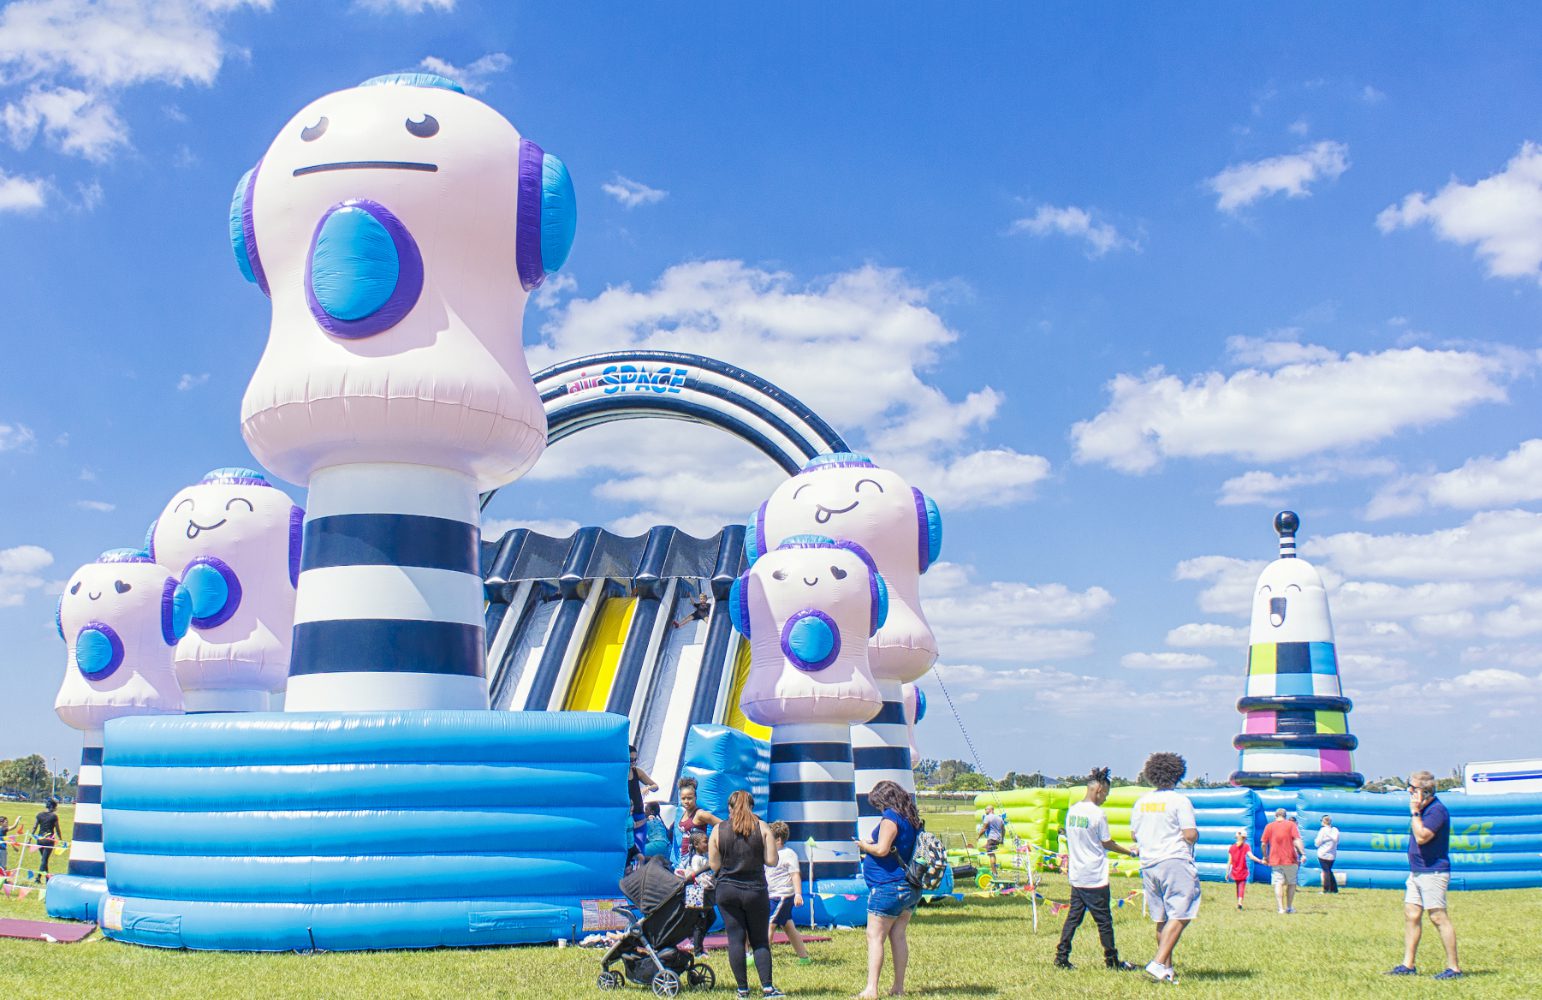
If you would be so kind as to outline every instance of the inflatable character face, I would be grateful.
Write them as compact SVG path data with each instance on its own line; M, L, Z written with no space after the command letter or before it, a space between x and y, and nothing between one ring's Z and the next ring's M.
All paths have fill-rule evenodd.
M1281 558L1267 566L1260 576L1253 602L1250 635L1250 643L1305 642L1309 641L1332 642L1333 634L1326 594L1322 580L1315 568L1300 558Z
M317 467L391 461L454 469L473 476L482 491L507 483L530 467L545 447L545 412L532 383L522 348L522 314L528 292L565 261L576 221L571 183L563 163L522 137L504 117L442 77L405 73L327 95L298 112L238 186L231 206L230 235L242 272L273 299L269 342L243 400L243 434L262 464L287 479L304 485Z
M191 595L143 551L123 549L106 552L97 562L85 565L73 573L59 602L56 622L67 649L67 670L54 707L62 722L80 730L100 730L108 720L128 715L181 713L184 701L173 668L173 648L186 632L192 612Z
M816 457L799 474L781 484L750 520L745 543L751 563L792 535L811 533L853 541L870 554L890 588L890 608L886 623L873 639L870 662L875 676L894 681L913 681L925 674L937 657L936 641L920 606L919 577L940 555L942 520L936 504L893 472L878 468L862 454L838 453Z
M868 639L883 624L889 601L886 584L861 546L819 536L794 536L756 562L732 587L729 610L735 627L751 641L751 666L741 694L741 708L749 719L769 727L791 723L862 723L874 716L882 702L868 663Z
M176 493L149 531L151 557L180 577L192 600L191 631L178 645L176 656L178 680L187 695L205 690L282 691L287 675L292 634L304 512L260 473L250 469L228 468L211 471L199 482Z

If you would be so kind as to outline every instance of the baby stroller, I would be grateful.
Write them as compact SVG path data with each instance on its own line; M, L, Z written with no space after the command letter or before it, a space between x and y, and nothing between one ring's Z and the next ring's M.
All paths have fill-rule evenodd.
M596 985L602 990L620 989L626 981L651 988L656 997L675 997L683 984L693 990L712 990L715 986L715 972L690 952L679 950L678 945L689 937L701 916L701 910L686 907L687 880L675 875L664 858L653 857L622 878L618 886L631 905L627 932L605 953ZM619 961L625 976L609 967Z

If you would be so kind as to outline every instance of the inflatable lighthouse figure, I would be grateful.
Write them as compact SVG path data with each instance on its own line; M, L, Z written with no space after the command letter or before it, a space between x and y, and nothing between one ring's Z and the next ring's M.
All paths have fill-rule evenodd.
M1360 787L1365 779L1353 769L1352 753L1358 741L1348 730L1347 716L1353 705L1342 693L1327 600L1322 580L1313 566L1295 555L1299 516L1288 510L1277 514L1273 523L1280 539L1280 556L1261 573L1253 602L1246 690L1237 707L1245 715L1244 731L1232 740L1240 755L1239 769L1230 776L1233 784L1252 787Z
M859 861L851 842L857 834L857 807L853 785L852 726L870 720L882 705L869 664L868 639L885 623L889 599L886 585L867 552L857 544L814 535L796 535L765 554L732 586L729 599L732 623L750 642L750 668L741 695L741 709L750 720L772 728L768 816L790 824L789 848L822 879L855 878ZM808 845L812 839L815 854L810 859Z
M751 563L792 535L812 533L853 541L871 555L889 587L888 617L869 643L869 660L883 703L877 715L853 727L856 796L864 834L879 820L866 795L880 780L891 780L914 793L910 740L902 687L923 677L938 657L937 643L920 605L920 577L939 556L942 538L941 516L936 503L893 471L882 469L864 454L832 453L814 458L795 476L782 483L752 517L746 531L747 554Z
M488 709L479 553L479 493L507 484L529 469L545 448L547 423L522 350L522 315L528 293L565 262L576 224L572 185L564 164L521 135L503 116L444 78L400 73L322 97L295 115L239 184L231 207L230 232L239 266L273 301L270 337L241 406L243 434L254 455L271 471L308 489L285 710Z
M186 632L193 614L191 595L144 551L120 548L75 571L59 601L56 623L67 650L66 673L54 706L61 721L83 733L83 744L68 874L49 881L47 909L51 916L73 919L95 919L97 902L106 890L102 803L103 729L109 720L135 715L183 713L183 699L173 664L173 649Z

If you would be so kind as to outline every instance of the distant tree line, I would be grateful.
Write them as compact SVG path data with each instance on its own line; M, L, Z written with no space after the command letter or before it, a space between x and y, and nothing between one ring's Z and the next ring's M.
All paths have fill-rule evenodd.
M914 763L913 772L918 790L939 792L984 791L1003 791L1021 788L1070 787L1084 785L1087 776L1083 774L1054 777L1039 771L1028 773L1009 771L997 780L979 771L973 763L955 759L940 760L924 758ZM1407 786L1406 777L1387 777L1368 782L1364 790L1372 792L1403 791ZM1180 788L1216 788L1229 786L1226 780L1210 781L1207 776L1189 778L1180 784ZM1442 791L1462 787L1464 783L1460 769L1453 769L1449 777L1437 779L1437 790ZM1114 786L1139 784L1138 779L1115 775L1110 778Z
M55 775L51 773L44 757L38 754L0 761L0 794L19 795L31 800L39 800L53 793L62 799L74 799L77 790L76 777L67 768L63 768Z

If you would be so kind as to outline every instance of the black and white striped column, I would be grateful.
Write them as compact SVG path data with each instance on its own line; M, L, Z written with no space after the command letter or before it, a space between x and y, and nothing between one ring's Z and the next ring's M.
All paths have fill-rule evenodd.
M84 742L77 782L76 808L67 871L69 875L92 878L105 878L105 856L103 847L101 797L103 746L103 730L88 730L83 733Z
M482 581L479 570L479 500L475 481L469 476L441 468L397 463L371 463L329 467L313 473L307 504L296 602L294 638L285 711L428 709L487 709Z
M881 817L868 802L868 794L879 781L891 780L914 795L914 779L903 700L903 684L899 679L875 678L882 701L882 707L876 716L866 723L853 725L850 730L853 752L855 795L859 818L860 836L868 836Z
M805 879L855 878L859 873L859 857L851 839L858 834L850 725L842 723L800 723L773 726L771 744L769 819L785 821L791 830L787 846L797 854ZM811 836L815 843L811 859L807 843Z

